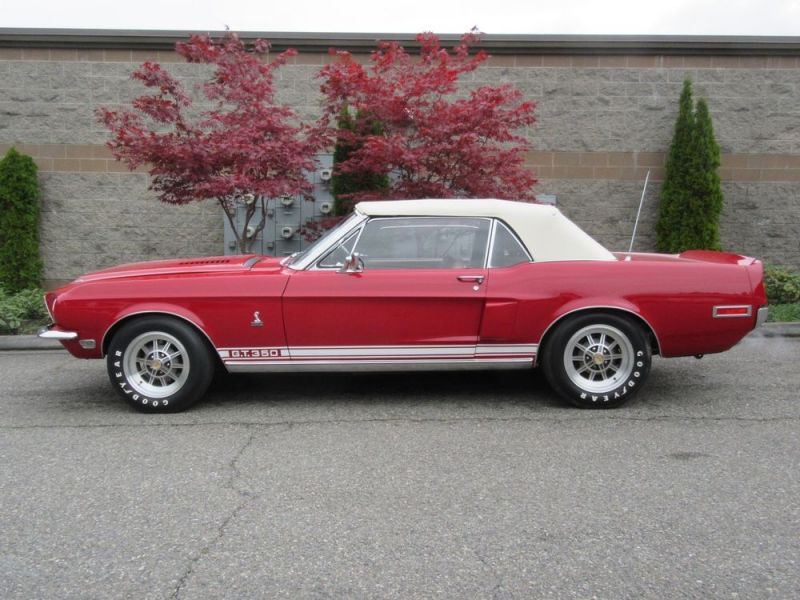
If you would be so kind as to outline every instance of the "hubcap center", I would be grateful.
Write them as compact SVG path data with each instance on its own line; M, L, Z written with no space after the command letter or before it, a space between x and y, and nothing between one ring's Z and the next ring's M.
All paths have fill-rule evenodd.
M604 364L605 362L605 357L602 352L598 352L593 355L592 359L595 365L600 366Z
M168 368L169 362L169 357L163 353L160 352L152 354L146 364L151 371L157 374L165 370L165 367Z

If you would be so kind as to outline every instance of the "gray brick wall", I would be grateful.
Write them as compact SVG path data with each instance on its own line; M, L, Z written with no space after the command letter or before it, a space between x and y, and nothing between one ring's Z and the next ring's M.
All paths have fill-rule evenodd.
M688 75L695 83L695 94L708 100L723 153L742 155L780 155L797 169L771 182L756 174L747 182L732 175L725 183L726 206L721 230L725 248L765 258L769 261L800 268L800 134L800 68L609 68L488 66L467 77L467 86L511 82L537 103L538 123L527 132L536 152L597 152L664 153L669 147L682 81ZM41 169L44 195L41 231L46 280L67 280L85 271L127 261L184 255L219 254L223 252L221 211L213 202L178 208L159 204L147 190L147 176L140 174L96 172L60 172ZM96 106L125 103L143 90L129 75L138 62L0 60L0 145L103 145L107 134L94 118ZM562 176L542 177L537 191L556 194L564 212L611 249L626 249L642 185L637 175L623 180ZM318 66L290 65L278 72L279 100L293 106L303 119L314 119L319 113ZM655 214L660 181L653 181L650 186L636 249L653 250ZM174 63L165 65L189 87L202 82L206 69L193 65Z
M749 183L724 183L723 190L726 201L720 224L721 243L724 249L761 258L771 263L790 266L800 269L800 184L779 182L753 182ZM542 193L556 194L562 211L609 249L616 251L627 251L634 225L643 182L564 180L548 180L539 185ZM655 228L661 181L648 186L634 247L634 251L653 251L656 244Z
M696 98L704 97L708 100L718 140L724 153L800 153L800 104L796 101L800 88L800 69L745 69L723 68L693 69L671 68L651 69L486 67L475 72L473 85L511 83L537 102L539 123L529 134L536 150L571 151L622 151L655 152L664 151L670 143L683 79L690 77Z
M41 248L46 280L61 280L75 277L89 269L98 269L122 263L160 258L223 254L223 232L220 208L214 202L201 202L184 206L172 206L158 203L147 189L148 175L128 173L43 173L41 179L43 196L41 219Z

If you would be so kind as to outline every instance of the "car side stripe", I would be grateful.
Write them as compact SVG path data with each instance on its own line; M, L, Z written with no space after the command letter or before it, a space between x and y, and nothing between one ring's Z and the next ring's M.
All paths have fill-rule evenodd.
M476 346L467 345L357 346L304 346L291 348L283 347L262 347L218 348L218 354L224 360L248 361L253 360L262 361L291 359L299 362L315 360L358 360L381 359L406 360L421 359L488 358L532 358L537 353L538 344L480 344Z

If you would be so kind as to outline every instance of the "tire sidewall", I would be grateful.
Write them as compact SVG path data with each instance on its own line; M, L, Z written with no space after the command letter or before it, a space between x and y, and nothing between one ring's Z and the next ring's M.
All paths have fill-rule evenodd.
M124 325L115 334L109 343L107 357L107 369L110 380L117 392L129 405L142 412L175 412L185 409L200 398L210 383L214 370L214 366L207 346L204 341L193 327L181 321L167 317L149 316L139 318ZM141 335L149 332L165 332L175 337L184 345L189 361L189 373L183 386L172 395L162 398L152 398L135 389L127 379L123 366L125 352L131 342Z
M571 403L582 408L612 408L622 405L634 396L641 388L646 380L650 370L652 357L650 345L646 336L639 325L626 318L609 314L588 314L572 318L558 326L547 346L544 364L546 376L552 387L564 398ZM584 328L593 325L606 325L618 329L630 342L633 352L631 373L614 389L600 393L583 389L574 383L567 374L564 365L564 358L567 343L574 334Z

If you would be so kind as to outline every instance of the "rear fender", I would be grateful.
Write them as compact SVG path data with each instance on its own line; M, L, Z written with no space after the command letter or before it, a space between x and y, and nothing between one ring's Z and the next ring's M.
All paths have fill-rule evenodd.
M590 312L601 312L621 313L632 316L644 328L646 333L651 334L654 344L653 353L658 355L660 347L658 335L646 316L643 315L637 306L626 300L617 298L613 300L601 298L582 298L562 305L551 317L550 322L540 339L540 347L544 348L550 333L555 330L556 326L572 315Z

